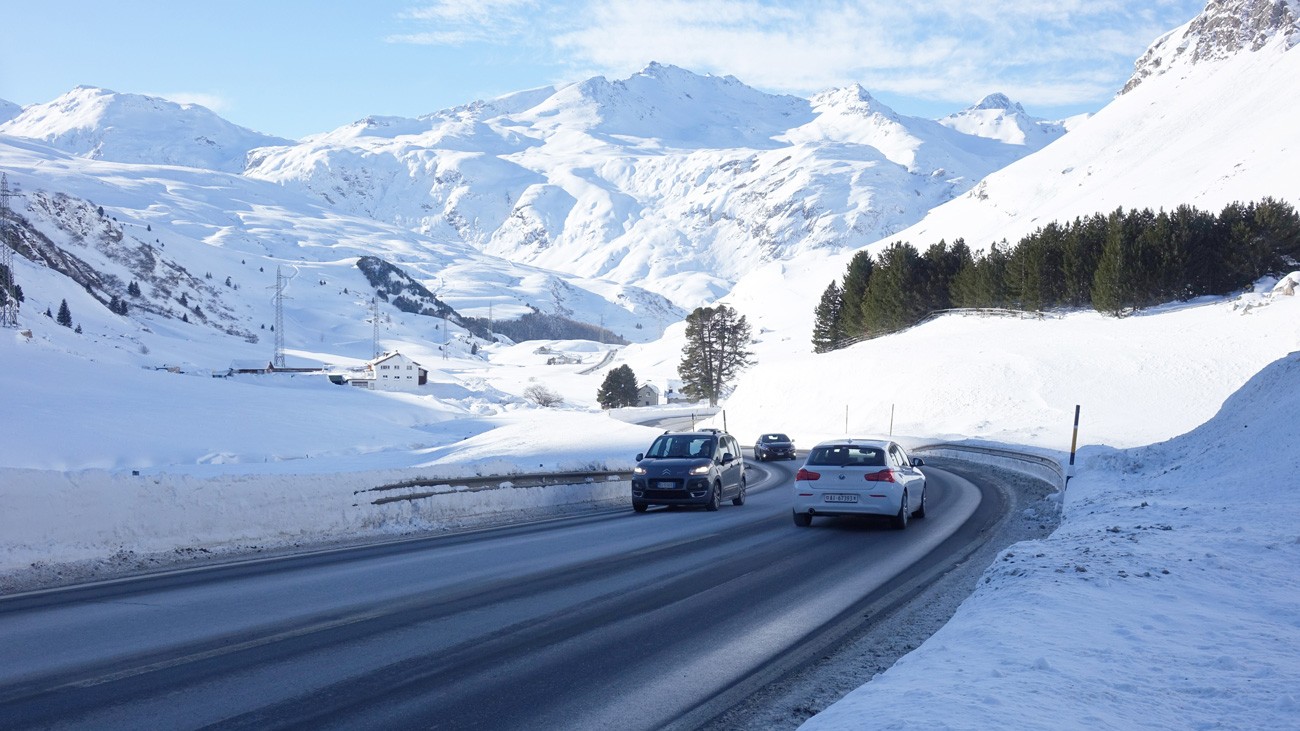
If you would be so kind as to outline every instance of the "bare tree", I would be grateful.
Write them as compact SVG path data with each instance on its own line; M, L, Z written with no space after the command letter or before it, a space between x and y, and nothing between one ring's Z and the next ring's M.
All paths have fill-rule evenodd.
M563 399L560 395L540 384L534 384L525 389L523 393L524 397L539 406L548 408L558 406L563 403Z

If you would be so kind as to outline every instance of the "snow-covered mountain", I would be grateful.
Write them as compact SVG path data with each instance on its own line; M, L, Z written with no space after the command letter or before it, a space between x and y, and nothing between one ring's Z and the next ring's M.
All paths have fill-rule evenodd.
M580 278L503 260L458 242L438 242L394 225L336 212L319 201L274 184L229 173L185 167L109 162L65 154L38 142L0 135L0 168L19 195L12 197L15 280L24 289L19 326L42 328L42 312L56 311L65 300L86 336L73 341L80 356L152 366L180 363L216 369L235 359L266 359L275 351L277 272L286 276L282 337L290 364L307 365L365 360L375 347L422 347L468 354L484 342L470 333L483 328L459 325L461 316L512 319L531 311L599 324L631 340L650 339L685 313L659 296L639 288ZM377 257L393 267L389 282L375 283L357 265L363 257ZM445 331L438 302L458 311ZM379 295L379 328L374 327L371 300ZM126 316L111 310L114 299L128 303Z
M668 297L678 309L704 303L726 294L738 278L764 262L855 248L913 223L932 207L967 190L981 178L1064 134L1063 126L1028 117L1019 106L999 94L940 122L899 115L855 85L804 99L760 92L731 77L714 77L653 63L630 78L612 81L599 77L563 86L532 89L415 118L373 117L296 143L239 128L200 106L82 86L49 103L30 105L0 125L0 134L42 143L75 157L128 164L178 166L230 173L275 184L330 211L396 226L440 243L461 245L494 256L584 280L623 286ZM660 317L674 308L654 305Z
M82 85L48 103L31 105L0 125L0 134L39 140L57 149L80 156L117 162L181 166L238 173L244 169L249 151L257 147L292 144L290 140L263 134L232 124L206 108L195 104L180 104L156 97L120 93ZM0 106L0 121L5 119L4 109Z
M973 246L985 246L1004 237L1013 240L1044 224L1121 207L1172 208L1185 203L1216 211L1226 204L1270 196L1295 202L1300 190L1291 172L1300 166L1300 146L1293 141L1300 59L1294 0L1215 0L1195 19L1155 41L1136 64L1134 75L1115 100L1054 145L992 174L958 200L931 212L920 224L898 235L922 246L944 237L964 236Z
M940 119L939 123L965 134L989 138L1011 144L1024 145L1035 151L1058 138L1067 130L1063 122L1050 122L1030 117L1020 104L1012 101L1002 93L995 93L987 96L978 103L966 109Z
M1285 51L1300 42L1300 3L1295 0L1214 0L1207 5L1206 10L1191 21L1157 39L1136 64L1136 71L1120 93L1126 93L1137 87L1143 80L1193 66L1202 62L1228 59L1245 52L1257 52L1273 44Z
M1213 0L1199 16L1158 39L1136 65L1133 80L1109 104L1050 145L991 174L963 195L928 212L920 222L864 248L875 252L893 241L905 241L922 250L934 243L962 238L976 250L1005 239L1012 243L1048 223L1126 208L1172 209L1185 203L1218 213L1228 203L1274 198L1300 206L1300 147L1295 140L1295 120L1300 114L1296 85L1300 75L1300 52L1297 47L1295 0ZM729 299L764 327L784 332L811 333L813 308L827 284L842 277L850 253L817 260L805 259L762 268L738 282ZM800 295L797 302L784 299L777 307L768 293L777 281ZM1250 32L1226 33L1223 28L1250 28ZM1248 19L1271 18L1271 24Z
M22 112L22 107L6 100L0 98L0 124L12 119Z
M762 262L860 246L912 224L933 206L966 191L985 175L1035 150L1064 133L1061 126L1034 120L1008 100L1001 110L967 110L947 124L897 114L855 85L805 99L759 92L730 77L701 76L676 67L652 64L630 78L612 81L599 77L560 87L546 87L430 114L420 119L370 118L295 145L256 151L246 174L307 192L337 208L402 226L437 238L459 240L499 256L578 275L644 285L688 307L725 295L735 280Z
M237 284L255 263L260 296L191 286L186 299L199 298L210 329L266 348L271 271L284 264L338 286L339 302L306 296L288 306L336 310L353 350L367 350L359 292L370 289L352 265L363 255L378 256L463 314L500 320L534 310L600 324L633 341L652 340L688 306L728 294L760 326L805 343L815 297L842 272L846 256L863 246L904 238L919 246L960 237L977 247L1025 233L1044 223L1124 206L1218 205L1234 200L1294 194L1286 174L1300 159L1288 136L1294 107L1285 90L1299 77L1292 2L1212 2L1201 17L1157 41L1134 73L1142 81L1066 135L1065 125L1033 119L1003 94L939 121L902 116L855 84L806 99L761 93L730 77L704 76L657 63L630 77L532 89L415 118L373 117L296 143L270 139L223 122L205 109L82 87L49 104L29 106L0 127L0 164L26 193L14 202L31 229L101 273L90 289L99 307L121 292L149 258ZM1235 54L1191 53L1231 18L1242 18ZM168 284L143 311L175 319L177 285ZM290 348L329 352L325 337L290 332ZM26 293L44 309L61 299L27 286ZM247 155L243 174L200 167L235 164ZM399 337L428 338L414 318ZM134 325L106 317L119 337ZM195 136L193 124L222 132ZM1150 73L1175 64L1179 73ZM202 157L215 149L222 164Z

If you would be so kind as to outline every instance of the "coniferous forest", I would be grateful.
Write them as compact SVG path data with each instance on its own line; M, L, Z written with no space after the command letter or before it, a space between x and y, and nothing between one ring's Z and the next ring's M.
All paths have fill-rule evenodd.
M1255 204L1230 203L1218 215L1185 205L1168 212L1147 209L1099 213L1064 224L1050 222L1011 246L1004 240L975 255L961 238L951 244L941 241L921 252L906 242L895 242L874 257L862 250L851 260L841 281L829 284L816 307L813 340L814 352L826 352L914 325L932 313L955 308L991 308L1030 311L1089 307L1117 317L1145 307L1208 295L1225 295L1239 291L1267 274L1278 274L1300 262L1300 217L1291 205L1267 197Z

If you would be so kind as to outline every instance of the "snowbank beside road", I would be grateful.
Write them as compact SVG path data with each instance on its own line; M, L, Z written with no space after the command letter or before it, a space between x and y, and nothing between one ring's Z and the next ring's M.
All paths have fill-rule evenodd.
M535 517L557 509L628 503L630 494L627 481L612 480L539 487L518 487L503 479L498 486L470 489L450 480L438 487L372 491L374 487L413 479L411 471L384 471L313 475L292 474L195 476L170 474L142 476L93 470L75 473L28 470L4 470L0 478L23 489L10 491L0 522L0 575L68 563L89 562L131 554L143 561L165 561L167 557L270 550L369 539ZM375 504L376 499L430 492L437 495Z
M1300 672L1300 526L1300 495L1294 475L1300 474L1300 352L1272 363L1232 396L1208 423L1167 442L1134 449L1088 448L1065 496L1065 521L1050 538L1015 545L1001 554L953 619L920 647L879 676L804 724L806 731L914 728L982 731L993 728L1068 730L1230 728L1294 730L1300 699L1293 680Z

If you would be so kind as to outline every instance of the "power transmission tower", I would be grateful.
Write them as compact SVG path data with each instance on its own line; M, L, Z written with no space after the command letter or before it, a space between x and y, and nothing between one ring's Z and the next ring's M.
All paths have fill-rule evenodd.
M284 317L283 310L284 290L286 281L282 274L281 267L277 266L275 292L275 351L273 361L273 367L280 368L285 368L284 347Z
M13 252L16 245L16 235L12 244L7 239L6 234L10 221L10 197L17 192L16 187L11 191L7 179L7 174L0 173L0 265L4 270L4 277L0 284L4 291L0 293L4 303L0 306L0 328L17 328L18 301L15 293L13 267Z

